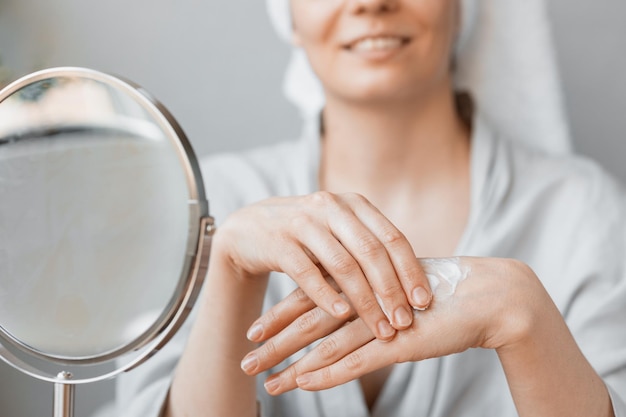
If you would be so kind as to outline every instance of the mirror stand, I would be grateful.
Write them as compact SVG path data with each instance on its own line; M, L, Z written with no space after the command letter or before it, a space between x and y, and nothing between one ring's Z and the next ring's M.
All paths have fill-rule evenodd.
M58 382L55 382L54 387L53 410L53 417L74 417L74 406L75 390L76 386L63 381L71 380L73 376L71 373L63 371L57 375Z

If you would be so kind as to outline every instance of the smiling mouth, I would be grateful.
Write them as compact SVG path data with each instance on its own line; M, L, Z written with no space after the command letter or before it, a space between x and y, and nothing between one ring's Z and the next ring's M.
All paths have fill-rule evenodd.
M365 52L388 51L400 48L409 43L410 39L405 37L393 36L380 36L378 37L368 37L361 39L346 46L346 49L356 52Z

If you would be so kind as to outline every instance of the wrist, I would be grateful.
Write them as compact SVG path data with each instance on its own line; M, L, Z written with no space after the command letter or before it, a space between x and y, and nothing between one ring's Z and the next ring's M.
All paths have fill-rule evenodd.
M248 286L253 282L260 282L267 281L269 275L269 271L254 271L242 261L240 254L240 240L235 236L231 236L227 228L218 229L213 239L209 269L213 265L223 271L223 273L236 283Z
M255 312L255 316L251 319L256 319L260 314L268 282L269 273L263 275L259 274L255 275L249 273L235 262L228 249L222 243L221 239L216 239L213 243L209 263L207 276L203 291L203 302L209 305L224 305L224 311L236 311L241 310L242 306L247 306L246 310Z
M560 319L560 313L536 275L528 265L516 260L504 260L501 266L504 290L499 298L498 307L493 315L491 330L488 334L490 348L495 348L497 352L520 348L532 341L536 335L541 333L541 329L550 324L548 318L556 315Z

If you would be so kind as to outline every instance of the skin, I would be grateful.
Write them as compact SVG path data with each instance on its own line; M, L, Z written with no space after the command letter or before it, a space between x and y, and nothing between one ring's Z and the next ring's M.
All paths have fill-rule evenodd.
M291 0L295 42L304 48L325 89L324 128L319 182L321 191L308 196L272 198L236 211L223 222L215 236L205 288L199 301L198 315L177 368L166 407L165 416L256 416L255 375L314 340L329 336L316 350L265 383L272 395L296 388L318 390L359 378L369 407L373 405L394 363L436 357L476 347L497 350L520 416L612 415L609 397L603 382L583 357L561 316L535 274L526 266L514 260L463 258L472 271L450 299L433 299L417 257L451 257L465 228L469 210L469 128L456 113L450 70L451 52L458 29L459 4L452 0ZM301 288L259 319L270 271L285 271ZM364 52L355 42L373 34L403 40L388 50ZM427 296L421 301L413 296L415 288L423 288ZM384 311L409 313L409 319L390 313L391 328ZM430 307L425 313L414 314L411 306Z

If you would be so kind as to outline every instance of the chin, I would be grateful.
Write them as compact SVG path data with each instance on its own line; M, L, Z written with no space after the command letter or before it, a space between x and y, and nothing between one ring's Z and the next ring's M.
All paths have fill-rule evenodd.
M368 74L364 71L360 73L358 77L343 77L335 80L334 92L337 97L356 104L380 104L389 105L395 102L405 104L409 101L420 102L428 96L434 94L451 92L451 86L449 72L432 73L424 74L415 69L409 77L406 71L373 71Z
M347 101L363 104L389 104L396 101L404 101L411 97L417 97L421 95L425 88L419 84L415 83L365 83L348 86L344 86L343 91L338 95Z

